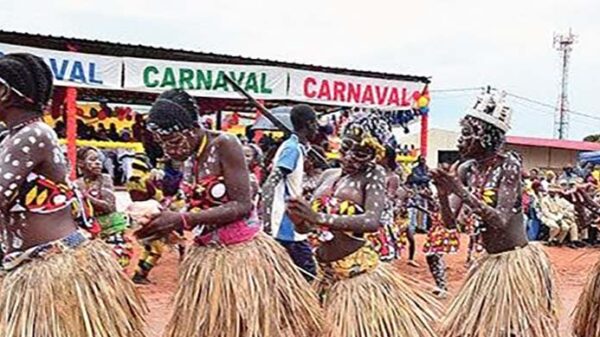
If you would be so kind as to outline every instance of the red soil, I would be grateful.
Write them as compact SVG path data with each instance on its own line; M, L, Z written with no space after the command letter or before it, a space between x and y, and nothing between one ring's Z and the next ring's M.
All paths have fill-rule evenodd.
M600 258L600 250L589 249L545 248L550 256L558 276L558 285L563 307L561 314L561 336L569 336L571 313L574 307L591 268ZM166 253L164 257L150 275L153 284L139 287L147 301L150 311L147 317L148 326L147 331L149 337L160 337L171 313L171 299L176 289L177 277L178 253L173 250ZM444 257L449 268L448 273L451 294L455 294L459 290L467 271L464 263L466 259L466 253L463 249L460 253ZM408 266L403 259L398 262L400 269L410 275L430 284L433 282L423 255L418 251L416 260L421 266L417 268ZM420 235L416 240L421 243L424 237ZM466 244L466 236L462 242ZM448 303L449 299L443 302Z

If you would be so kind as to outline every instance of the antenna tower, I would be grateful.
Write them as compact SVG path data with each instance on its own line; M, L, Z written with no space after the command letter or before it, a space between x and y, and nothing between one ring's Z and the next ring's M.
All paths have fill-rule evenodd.
M554 124L555 136L560 139L564 139L568 137L569 119L568 80L568 76L571 53L573 49L573 45L576 41L576 37L569 28L568 34L555 34L553 41L554 48L559 52L561 65L561 79L559 96L557 104Z

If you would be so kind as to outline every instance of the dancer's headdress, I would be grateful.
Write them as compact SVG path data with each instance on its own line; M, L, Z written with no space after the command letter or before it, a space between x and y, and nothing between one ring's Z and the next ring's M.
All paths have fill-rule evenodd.
M503 131L505 133L509 131L511 127L512 110L507 104L505 100L506 96L505 92L499 92L491 93L489 89L478 96L477 100L473 107L467 111L467 115L474 117L492 125Z
M385 151L386 145L395 149L396 141L393 135L391 127L388 121L379 114L375 112L370 113L355 113L355 114L345 127L343 133L350 133L361 138L361 145L370 147L374 149L377 158L380 159L385 156Z

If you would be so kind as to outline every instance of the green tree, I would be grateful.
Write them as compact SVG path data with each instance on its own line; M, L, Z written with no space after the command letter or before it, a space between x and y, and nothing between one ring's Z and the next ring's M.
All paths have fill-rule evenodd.
M600 142L600 134L591 134L593 135L589 135L584 138L584 141L593 142Z

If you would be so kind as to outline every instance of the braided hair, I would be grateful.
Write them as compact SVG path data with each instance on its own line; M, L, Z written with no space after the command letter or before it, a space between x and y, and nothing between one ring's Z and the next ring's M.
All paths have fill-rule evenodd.
M53 88L53 73L41 57L26 53L12 53L0 57L0 77L4 80L13 88L20 92L32 101L32 103L22 99L16 95L12 95L16 98L13 103L13 107L32 109L36 112L41 113L51 97Z
M174 89L162 93L154 103L148 115L147 128L152 132L163 134L169 134L174 132L178 132L190 129L199 126L199 111L194 98L182 89Z

